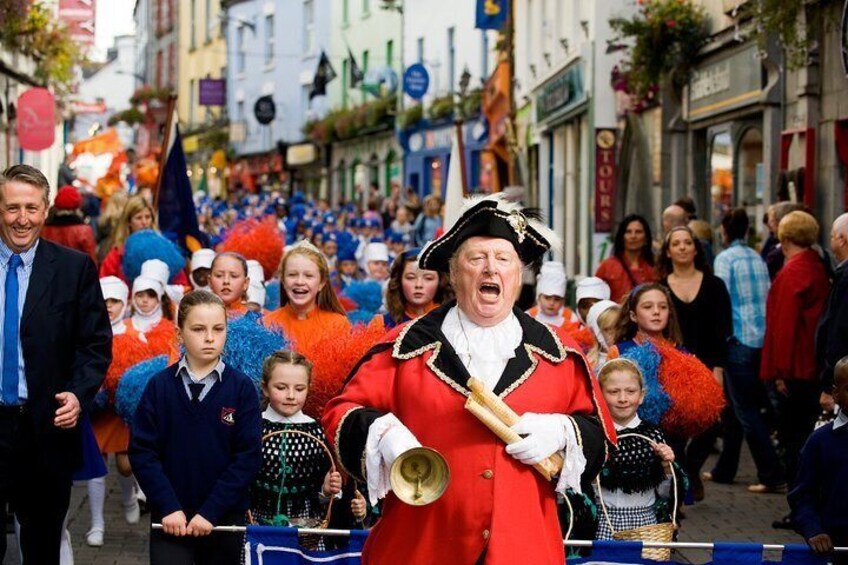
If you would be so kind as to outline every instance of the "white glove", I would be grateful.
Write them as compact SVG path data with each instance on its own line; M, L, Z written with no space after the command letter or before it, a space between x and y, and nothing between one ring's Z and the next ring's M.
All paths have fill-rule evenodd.
M393 414L389 413L373 421L369 429L366 444L365 461L369 499L373 506L391 490L390 478L390 468L399 455L410 449L421 446L421 444L406 426L401 423Z
M567 436L565 427L567 423L565 415L555 414L544 414L526 413L510 428L517 433L526 436L521 441L507 445L506 451L515 458L523 463L530 465L538 464L552 455L565 449L567 442Z

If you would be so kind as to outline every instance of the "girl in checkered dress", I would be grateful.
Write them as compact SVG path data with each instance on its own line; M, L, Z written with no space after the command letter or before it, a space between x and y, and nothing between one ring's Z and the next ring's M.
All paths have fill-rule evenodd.
M644 384L642 375L637 365L628 359L619 358L610 361L602 368L598 376L602 391L613 418L617 435L636 434L650 438L652 442L633 436L619 439L618 448L609 458L600 474L600 493L615 532L658 523L658 502L669 497L671 481L670 477L674 454L658 428L640 420L637 410L644 400ZM612 532L603 514L600 519L596 539L612 539Z

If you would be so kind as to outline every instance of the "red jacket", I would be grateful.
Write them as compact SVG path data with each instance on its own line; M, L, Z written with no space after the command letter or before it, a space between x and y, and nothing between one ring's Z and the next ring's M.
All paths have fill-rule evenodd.
M96 244L93 232L90 226L84 223L83 219L75 215L58 215L48 219L41 233L41 237L66 247L80 251L88 255L97 264Z
M810 380L816 378L815 332L829 293L830 284L821 259L816 250L808 249L787 260L775 279L768 294L766 314L766 326L760 374L763 380L778 380L795 379Z
M450 468L450 482L443 496L431 505L416 507L404 504L390 492L384 501L382 517L369 534L362 556L363 565L415 564L466 565L476 563L485 549L485 565L528 563L536 565L561 565L565 558L553 484L544 480L536 471L505 453L505 444L465 409L468 373L441 332L441 323L453 302L389 332L387 341L374 347L361 362L340 395L326 404L322 421L339 460L349 473L364 480L364 445L371 422L390 411L404 423L424 446L434 448L444 456ZM494 391L520 415L526 412L571 414L580 431L580 442L588 462L584 479L595 477L605 459L607 446L614 436L613 427L595 380L573 341L565 335L538 322L516 309L515 313L524 331L524 347L517 348Z

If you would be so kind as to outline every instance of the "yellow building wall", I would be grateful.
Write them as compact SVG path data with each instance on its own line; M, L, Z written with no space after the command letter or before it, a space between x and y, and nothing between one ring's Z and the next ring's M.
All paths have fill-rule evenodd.
M221 10L219 0L179 0L179 59L178 96L177 104L181 127L185 130L192 130L217 119L221 116L224 107L210 106L200 106L199 101L199 80L203 78L225 79L226 53L226 43L219 14Z

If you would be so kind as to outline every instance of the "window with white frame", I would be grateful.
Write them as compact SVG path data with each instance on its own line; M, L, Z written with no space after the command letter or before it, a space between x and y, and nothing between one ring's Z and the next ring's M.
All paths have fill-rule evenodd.
M215 25L217 18L217 13L213 12L212 0L205 0L206 29L205 30L204 41L207 42L211 41L212 36Z
M265 65L268 66L273 65L274 61L274 44L275 40L274 27L274 14L269 14L265 16L265 50L264 57Z
M449 27L447 31L447 47L448 69L447 68L448 76L448 91L452 94L455 90L455 27Z
M315 5L314 0L304 0L303 6L304 36L303 50L306 55L312 55L315 51Z
M190 19L189 23L190 29L190 49L196 49L196 29L197 23L196 0L190 0Z

